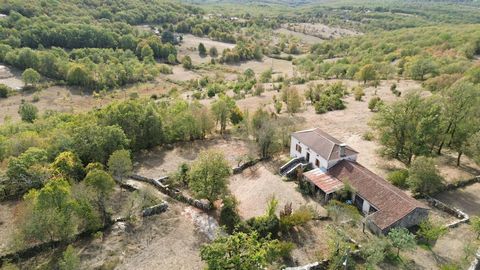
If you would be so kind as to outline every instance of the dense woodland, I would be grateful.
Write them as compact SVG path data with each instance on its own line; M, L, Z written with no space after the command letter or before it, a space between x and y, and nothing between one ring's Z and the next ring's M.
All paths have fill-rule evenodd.
M132 171L136 156L157 147L172 148L175 144L215 137L238 137L254 146L255 156L244 156L239 164L257 159L270 160L289 148L291 134L302 120L296 115L313 107L314 115L347 108L346 97L353 95L356 102L361 102L367 87L377 88L383 80L392 82L390 89L396 99L388 103L376 95L365 104L374 115L370 121L371 131L363 135L363 140L375 140L382 146L381 157L397 159L405 169L391 171L387 179L400 188L409 190L416 196L433 195L445 186L433 160L447 151L456 152L456 165L460 167L465 156L480 165L480 6L474 1L327 1L321 5L308 1L256 1L246 8L245 1L228 1L219 5L214 1L191 1L187 4L157 0L111 1L95 0L69 1L5 0L0 5L0 12L7 16L0 20L0 62L21 71L25 85L22 91L39 91L52 85L69 85L96 96L110 92L114 98L117 90L159 79L160 74L171 74L175 64L187 71L203 70L210 74L177 83L164 94L138 97L137 93L84 112L39 111L34 101L22 100L18 110L21 121L6 120L0 127L0 201L20 202L12 251L51 241L71 242L79 234L97 234L113 223L112 202L116 200L115 190ZM231 169L224 154L214 151L204 151L191 165L181 164L176 172L170 175L168 185L211 203L223 200L217 212L224 234L200 248L200 257L210 269L258 269L263 266L280 267L291 259L295 231L314 219L315 211L307 207L292 210L291 205L280 206L275 198L270 199L263 215L243 220L238 213L238 203L227 187ZM385 237L373 238L356 258L348 253L355 248L344 232L333 226L328 228L329 248L326 252L330 269L355 269L355 260L367 270L384 261L405 267L400 251L415 249L417 243L430 247L447 231L429 219L420 226L416 236L404 229L393 230ZM282 24L317 23L359 31L359 35L337 38L307 45L297 37L275 34ZM251 67L236 73L232 81L217 73L242 63L263 61L267 56L289 62L294 66L294 76L275 74L272 67L256 74ZM344 189L339 199L326 205L330 220L360 228L362 218L355 207L346 203L352 190ZM186 34L236 45L221 51L201 43L195 49L201 58L210 57L208 62L194 65L191 56L179 57L179 45ZM265 91L273 91L273 111L263 107L249 111L239 107L236 101L251 97L261 97ZM56 254L48 266L63 269L79 269L79 262L72 247L68 247L59 258ZM129 213L159 203L159 200L134 192L125 204L132 205ZM402 93L396 86L402 79L418 82L424 90ZM0 100L21 94L8 87L0 84ZM472 217L472 228L480 234L480 218ZM359 85L350 88L339 80L357 81ZM309 189L299 185L298 190L307 196Z

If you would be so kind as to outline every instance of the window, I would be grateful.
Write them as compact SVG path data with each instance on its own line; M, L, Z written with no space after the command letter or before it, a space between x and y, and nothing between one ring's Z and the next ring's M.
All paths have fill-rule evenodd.
M302 148L299 143L298 145L297 143L296 147L296 151L300 153L302 152Z
M316 159L315 164L316 167L320 167L320 163L319 159Z

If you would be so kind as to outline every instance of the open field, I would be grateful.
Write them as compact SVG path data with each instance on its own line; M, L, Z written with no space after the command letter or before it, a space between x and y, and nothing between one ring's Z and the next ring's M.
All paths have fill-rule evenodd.
M291 181L287 182L283 180L280 176L272 171L276 169L268 164L260 163L247 169L240 174L233 175L230 180L229 188L239 203L239 214L246 219L263 215L269 200L274 196L279 202L279 206L277 210L277 215L286 203L291 203L294 210L303 205L308 205L317 211L319 215L326 216L326 210L320 204L308 196L303 196L297 189L297 184Z
M214 138L209 139L177 144L171 150L160 147L147 152L141 153L137 158L137 164L135 167L135 172L143 176L155 178L167 175L177 170L178 166L184 163L190 163L194 161L199 153L203 150L213 149L223 153L232 167L236 167L238 163L237 159L246 155L250 155L254 156L255 150L244 141L233 138Z
M289 31L299 33L307 36L311 36L319 38L322 40L333 39L348 36L357 35L361 34L359 32L349 29L339 28L341 27L335 27L317 23L314 24L310 23L289 23L287 24L283 24L282 28ZM297 36L302 37L301 34Z
M216 47L219 55L220 55L224 49L231 49L235 47L235 44L228 43L217 41L212 40L208 38L201 37L197 37L190 34L185 34L187 35L183 35L183 39L182 42L178 48L179 59L187 55L191 57L193 65L197 65L203 63L209 63L212 57L209 56L201 57L198 52L198 46L201 42L205 45L207 52L212 47Z
M323 41L323 39L318 37L302 33L303 32L298 32L284 28L280 28L273 31L276 33L287 36L287 37L292 36L299 39L302 42L308 44L312 44L319 43Z
M2 109L2 113L0 117L0 125L6 119L15 120L20 120L18 113L18 109L22 101L33 102L35 96L38 96L39 100L33 104L38 108L40 114L50 110L61 112L74 113L85 112L105 105L116 100L128 99L130 94L135 93L142 97L149 97L154 94L159 95L166 93L170 88L172 84L163 80L162 81L131 86L108 93L104 96L96 99L92 94L75 87L61 86L52 86L37 92L27 92L19 91L19 93L4 99L0 99L0 106Z

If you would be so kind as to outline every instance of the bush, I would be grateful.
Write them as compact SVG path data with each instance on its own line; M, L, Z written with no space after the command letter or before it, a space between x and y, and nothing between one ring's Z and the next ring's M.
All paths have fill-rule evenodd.
M446 227L442 225L437 225L433 223L430 219L426 219L420 223L418 232L417 233L421 240L430 245L434 243L438 238L446 234L447 232L447 227Z
M425 194L429 195L434 193L438 191L443 185L442 181L443 179L440 175L438 170L435 165L434 160L431 158L420 156L413 161L409 170L409 176L407 180L408 185L413 192L419 194Z
M362 138L367 141L372 141L374 138L374 134L372 132L368 131L366 132L362 135Z
M185 69L189 70L193 68L192 60L191 60L190 56L186 55L188 56L185 56L182 60L182 64Z
M13 92L13 89L3 84L0 84L0 98L7 98L10 93Z
M369 107L370 111L375 112L379 111L380 108L383 104L383 102L380 97L375 97L371 98L368 104L368 109Z
M173 73L172 69L167 65L163 64L159 66L159 72L163 74L173 74Z
M387 179L390 182L394 185L401 188L405 188L408 187L407 183L407 179L409 175L408 170L406 169L399 169L401 170L396 170L388 174Z
M365 93L362 87L357 87L359 86L355 87L353 91L354 95L356 101L361 101L363 96L365 96Z
M223 199L223 205L220 212L220 224L226 226L226 230L230 235L234 230L238 223L239 224L241 220L237 209L237 202L234 197L230 196L228 196Z
M312 220L314 216L314 210L307 207L303 206L298 209L292 213L288 213L283 212L280 217L280 225L283 232L287 232L291 230L293 227L303 225ZM288 206L291 207L291 204Z

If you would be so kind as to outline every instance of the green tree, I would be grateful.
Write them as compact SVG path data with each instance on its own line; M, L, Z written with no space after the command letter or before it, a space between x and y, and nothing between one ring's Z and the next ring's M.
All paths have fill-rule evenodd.
M388 233L387 237L389 240L392 246L397 249L397 257L401 256L400 255L400 251L403 250L412 250L415 248L416 244L415 239L415 235L411 234L406 228L394 228Z
M210 46L209 53L210 57L215 58L218 56L218 51L216 47L212 46L211 48Z
M375 269L375 265L376 266L383 261L386 255L386 252L389 247L389 244L387 240L383 237L378 237L380 238L375 238L370 241L364 245L361 252L362 256L366 261L366 263L368 267L368 269Z
M236 106L234 100L229 97L225 95L221 95L219 99L212 103L211 109L212 111L217 124L220 124L220 133L222 134L225 132L227 124L227 120L230 118L232 111Z
M109 158L107 163L109 170L113 176L121 182L122 182L124 177L129 175L132 171L133 167L130 155L130 151L122 149L121 150L117 150L112 153Z
M302 97L298 92L298 90L294 87L287 87L282 90L282 100L286 103L287 107L287 111L290 113L296 113L300 111L303 102Z
M380 135L380 141L384 147L385 153L409 165L413 156L426 155L431 153L434 147L438 142L438 138L440 122L440 112L441 108L435 98L423 98L417 92L406 95L404 99L397 101L390 105L381 106L380 112L376 114L373 122L376 129Z
M30 84L35 87L38 82L40 82L41 76L37 71L31 68L27 68L22 74L22 78L26 85Z
M408 63L407 64L406 71L408 75L412 78L416 80L424 80L425 75L430 74L434 75L437 74L437 67L436 65L431 58L417 57L416 56L413 60Z
M26 205L26 211L20 224L20 235L22 240L26 243L32 241L41 241L65 240L74 236L79 226L75 211L76 207L76 203L72 195L71 188L67 180L61 179L51 179L44 187L39 190L32 189L24 198Z
M26 102L23 102L19 107L19 108L18 112L22 120L23 121L33 123L34 120L37 119L38 110L36 106L30 103Z
M230 236L223 236L219 237L209 244L202 246L200 254L202 260L206 262L209 270L240 269L250 270L257 269L263 269L269 264L278 260L280 257L288 255L293 246L290 244L283 243L278 240L271 240L267 238L260 238L258 233L254 232L247 234L242 232L238 232Z
M84 180L86 186L91 188L93 194L95 194L95 198L94 200L97 208L100 213L102 220L103 224L107 224L110 220L110 216L108 212L106 203L114 189L115 185L115 181L106 171L94 169L88 173Z
M205 57L207 55L207 51L204 44L203 43L199 43L198 48L199 55L202 57Z
M189 186L198 198L208 199L212 203L227 192L228 177L230 174L230 168L229 164L222 153L214 151L202 151L199 155L196 161L193 163L189 172Z
M167 61L168 63L173 65L177 63L177 59L176 55L172 54L169 54L167 58Z
M63 253L63 255L59 262L59 266L60 270L79 270L80 268L80 259L76 252L75 248L73 246L69 245L68 245L66 249Z
M182 60L182 64L185 69L189 70L193 68L192 60L191 60L190 56L186 55L188 56L185 56Z
M80 64L75 64L70 66L67 73L66 79L68 84L73 85L77 85L86 87L87 86L91 86L92 81L91 77L90 72L86 67Z
M458 81L448 88L443 90L441 93L442 111L441 126L443 131L441 133L440 143L438 149L438 154L441 154L441 152L445 143L449 143L454 137L458 126L464 123L468 126L468 122L474 119L476 113L478 113L478 103L480 99L480 92L478 87L469 82L462 81Z
M69 151L63 152L59 154L51 165L53 171L56 175L66 179L70 179L75 181L79 181L83 179L85 172L81 162L77 155Z
M364 66L358 71L357 75L358 80L360 80L364 82L364 84L366 84L368 80L369 81L375 80L377 78L377 74L374 66L370 64L368 64Z
M241 220L241 219L238 213L237 206L237 202L234 196L226 196L223 200L223 204L220 213L220 224L226 227L226 231L231 234L234 230L236 226Z
M412 163L409 169L409 176L407 182L410 188L414 193L421 194L425 194L429 195L434 193L438 191L442 185L442 178L439 174L439 172L435 165L434 159L421 156L415 159Z

